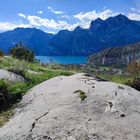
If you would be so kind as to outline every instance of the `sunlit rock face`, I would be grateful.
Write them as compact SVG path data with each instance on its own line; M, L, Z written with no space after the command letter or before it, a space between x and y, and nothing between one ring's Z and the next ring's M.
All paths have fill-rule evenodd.
M89 59L89 64L94 65L126 65L133 61L140 61L140 43L138 43L136 44L123 47L112 48L106 49L96 54L90 56Z

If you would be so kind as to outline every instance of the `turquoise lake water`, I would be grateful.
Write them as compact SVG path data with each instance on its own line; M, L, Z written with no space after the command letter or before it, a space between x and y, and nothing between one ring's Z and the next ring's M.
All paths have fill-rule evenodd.
M36 60L37 58L41 63L46 64L54 63L57 64L86 64L88 60L88 57L83 57L79 56L81 57L66 56L36 56Z

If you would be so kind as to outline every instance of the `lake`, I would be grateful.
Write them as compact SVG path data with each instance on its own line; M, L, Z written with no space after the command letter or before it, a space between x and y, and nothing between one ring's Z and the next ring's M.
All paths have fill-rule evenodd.
M37 58L41 63L46 64L54 63L57 64L86 64L88 61L88 57L83 57L79 56L81 57L69 56L36 56L36 60Z

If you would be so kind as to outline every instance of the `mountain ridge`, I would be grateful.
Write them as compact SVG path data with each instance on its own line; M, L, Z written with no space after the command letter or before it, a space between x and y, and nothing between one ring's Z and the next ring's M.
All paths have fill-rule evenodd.
M51 38L53 35L49 33L46 33L41 30L34 28L15 28L14 30L5 32L6 33L1 33L0 36L0 46L1 46L0 48L6 53L8 53L10 49L10 48L14 47L15 44L19 42L21 42L25 44L26 45L37 54L40 54L41 51L41 53L48 52L46 51L50 48L46 47L46 45L43 43L46 42L48 47L48 43ZM40 51L40 46L42 46L42 47Z
M83 29L79 26L78 26L72 31L66 30L62 30L60 31L56 34L51 34L44 32L39 29L33 28L17 28L11 31L8 31L4 33L0 33L0 47L4 52L8 53L9 49L13 47L13 44L20 42L22 42L26 44L30 49L34 51L36 55L43 55L70 56L88 56L94 53L96 53L100 51L109 47L114 47L132 44L140 41L140 22L138 21L134 21L129 19L125 16L121 14L118 15L104 20L103 20L99 18L91 22L89 29Z
M67 34L65 31L61 31L58 33L59 35L54 36L53 39L50 44L56 48L58 47L62 49L60 50L63 50L68 46L69 49L71 49L67 55L90 55L92 51L94 53L95 53L106 48L111 47L115 47L119 46L132 44L140 41L140 26L135 22L127 18L126 16L120 14L114 17L111 17L105 20L97 19L91 22L89 29L82 29L78 32L75 32L75 29L73 32L67 31ZM66 40L68 41L64 43L63 41L62 45L60 40ZM70 42L71 42L71 44L67 43ZM70 34L69 35L69 36L66 35Z

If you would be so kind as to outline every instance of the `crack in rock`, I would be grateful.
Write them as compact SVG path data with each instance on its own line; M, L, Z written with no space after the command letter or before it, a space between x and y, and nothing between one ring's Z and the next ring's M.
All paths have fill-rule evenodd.
M35 127L37 122L42 118L49 113L49 111L45 113L38 118L36 119L34 123L32 123L32 126L29 132L30 132L30 133L27 138L29 140L33 140L32 136L32 132Z
M32 128L30 130L31 133L35 127L36 123L43 117L49 113L50 112L47 112L43 114L43 115L36 119L34 123L32 123Z

